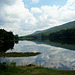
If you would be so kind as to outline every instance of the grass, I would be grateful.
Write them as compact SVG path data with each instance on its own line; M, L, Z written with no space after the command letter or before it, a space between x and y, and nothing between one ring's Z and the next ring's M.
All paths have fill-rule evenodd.
M26 57L31 56L35 56L39 54L41 53L39 52L35 52L37 53L32 52L28 52L24 53L14 52L8 53L0 52L0 57Z
M9 64L4 63L0 63L0 75L75 75L75 71L66 71L62 70L64 71L60 70L56 70L54 69L41 67L33 65L21 66L7 65Z

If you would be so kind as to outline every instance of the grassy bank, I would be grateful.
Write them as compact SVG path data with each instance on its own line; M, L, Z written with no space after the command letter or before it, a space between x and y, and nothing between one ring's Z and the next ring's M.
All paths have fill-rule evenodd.
M35 52L30 52L22 53L16 52L8 53L0 52L0 57L26 57L31 56L35 56L41 53L38 52L34 53Z
M5 63L0 63L0 75L75 75L75 71L64 71L52 69L40 67L33 65L22 66L8 65Z

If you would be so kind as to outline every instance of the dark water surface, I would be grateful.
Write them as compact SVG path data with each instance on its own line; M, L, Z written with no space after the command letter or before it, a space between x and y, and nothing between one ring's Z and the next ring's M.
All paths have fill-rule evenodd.
M17 65L22 65L33 64L38 65L41 66L39 65L46 67L58 69L63 70L75 70L75 53L74 49L75 45L71 45L63 44L62 47L64 48L61 48L61 43L60 45L59 43L57 48L56 45L54 47L51 43L51 45L49 44L37 42L27 41L19 41L19 43L14 45L14 48L12 50L10 49L5 52L41 52L41 54L36 56L26 57L0 57L0 61L2 62L6 62L4 61L8 62L12 62L13 61L17 63ZM74 48L73 49L73 50L70 49Z

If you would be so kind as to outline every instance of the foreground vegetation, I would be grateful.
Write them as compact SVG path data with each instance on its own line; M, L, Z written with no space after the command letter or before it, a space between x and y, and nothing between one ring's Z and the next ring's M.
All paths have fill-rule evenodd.
M0 52L0 57L26 57L31 56L35 56L39 54L41 53L39 52L35 52L37 53L31 52L22 53L16 52L8 53Z
M10 63L8 66L8 64L4 62L5 63L0 63L0 75L75 75L75 71L70 71L58 70L47 68L37 66L33 65L29 64L31 65L21 66L16 66L15 63Z

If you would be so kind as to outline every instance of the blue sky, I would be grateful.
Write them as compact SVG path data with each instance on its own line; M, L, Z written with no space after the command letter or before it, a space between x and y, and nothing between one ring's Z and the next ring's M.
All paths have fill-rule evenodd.
M52 5L62 6L66 4L67 0L38 0L38 2L33 2L32 4L32 0L23 0L24 4L27 5L27 8L30 9L33 7L39 7L39 9L42 5L45 6L43 5L54 6ZM35 0L35 1L36 1L37 0Z
M38 30L42 30L47 29L52 27L61 25L68 22L73 21L75 20L75 0L0 0L0 28L5 29L5 30L14 32L14 34L18 34L19 36L31 34L34 32Z

